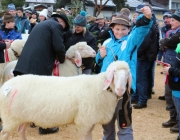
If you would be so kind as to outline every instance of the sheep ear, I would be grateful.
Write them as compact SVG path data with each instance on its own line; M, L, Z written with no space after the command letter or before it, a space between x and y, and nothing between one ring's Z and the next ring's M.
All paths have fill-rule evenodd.
M79 68L82 64L82 59L80 53L77 51L75 51L75 63Z
M106 90L110 85L113 79L115 70L116 70L116 67L113 67L113 68L109 70L107 74L107 78L106 78L103 90Z
M128 80L128 90L130 94L132 82L132 76L130 71L129 69Z

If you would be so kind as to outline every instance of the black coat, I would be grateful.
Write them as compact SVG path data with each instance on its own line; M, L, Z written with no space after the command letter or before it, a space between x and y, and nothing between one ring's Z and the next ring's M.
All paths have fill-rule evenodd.
M176 57L175 64L173 68L172 66L169 70L169 79L168 83L170 88L172 89L170 90L178 90L179 92L180 88L180 54L177 54Z
M63 29L61 25L59 23L56 18L49 18L51 19L42 22L38 24L34 27L27 40L20 56L17 64L14 71L19 72L25 74L49 75L52 75L53 68L56 57L57 57L61 64L62 63L63 63L65 59L65 49L63 43L63 34L62 36Z
M4 57L4 49L6 48L6 44L2 41L1 35L0 37L0 63L4 63L5 62Z
M70 30L64 34L64 39L65 49L68 50L70 46L74 45L79 42L87 42L87 45L91 46L97 53L97 48L96 41L95 37L88 31L86 31L86 33L83 37L83 33L72 33L72 31ZM85 66L85 69L92 69L93 65L93 63L94 59L92 58L83 58L82 61L83 66Z

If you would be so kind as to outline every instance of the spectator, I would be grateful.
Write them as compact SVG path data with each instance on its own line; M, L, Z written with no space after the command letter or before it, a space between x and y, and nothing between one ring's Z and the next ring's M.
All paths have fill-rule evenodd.
M179 114L180 114L180 42L176 49L176 53L177 53L175 62L174 66L170 67L172 66L169 65L163 68L163 72L166 76L169 75L169 79L168 82L169 86L172 91L173 96L173 100L178 114ZM180 140L180 131L177 139L178 140ZM180 120L180 116L178 115L178 120ZM180 128L180 124L177 126L179 126L179 130ZM180 121L178 122L180 123Z
M159 34L158 25L156 22L156 18L154 14L152 14L153 24L141 45L140 46L137 53L137 67L136 78L137 76L136 83L136 91L132 95L131 103L135 103L135 105L133 106L135 109L139 109L147 107L147 101L150 97L151 99L152 88L153 86L152 85L154 82L154 75L152 75L152 70L154 70L154 65L158 51L159 45ZM139 15L142 14L142 13L140 9L147 5L137 5L136 11ZM152 8L148 5L151 9L152 11Z
M17 17L15 23L16 26L19 32L23 33L27 33L25 32L26 30L30 31L31 29L30 23L26 16L23 12L24 12L23 8L19 7L18 9L17 7Z
M30 20L32 16L32 11L30 10L26 10L25 13L28 20Z
M161 28L161 36L162 34L161 39L164 38L168 37L170 35L166 34L171 30L171 23L170 25L171 17L172 16L171 13L167 12L165 12L163 16L163 18L165 26ZM158 56L158 61L161 61L164 51L165 51L163 46L160 44L160 46ZM159 96L158 99L161 100L165 100L165 95L161 96ZM160 65L158 62L157 65Z
M51 76L52 74L54 63L57 57L57 59L61 62L59 63L63 63L65 59L65 51L63 43L63 30L65 31L69 30L69 26L67 16L63 15L54 14L50 19L40 23L34 27L29 36L24 47L20 57L19 58L16 66L13 72L15 76L20 75L27 74L44 75ZM50 128L44 129L40 127L39 132L40 134L44 134L53 133L58 131L58 128Z
M97 16L96 21L96 23L92 28L90 27L89 31L96 37L97 43L103 43L103 40L100 40L99 37L100 32L101 32L107 29L108 27L105 23L104 15L101 13Z
M38 17L38 13L34 10L32 12L32 16L30 20L31 27L31 31L35 25L39 23Z
M87 29L86 31L86 23L87 25L86 17L86 13L85 11L81 11L79 15L76 16L73 23L74 23L73 30L69 30L69 31L65 33L64 38L65 49L68 50L70 46L75 45L76 43L84 41L96 51L97 51L96 39L94 37ZM83 68L84 66L83 73L86 74L91 74L92 70L93 64L94 59L92 58L83 58L82 60Z
M13 16L9 13L5 13L4 16L3 21L4 25L1 26L0 33L2 37L3 40L7 39L9 40L22 39L21 33L17 31L17 27L15 25L14 19L15 20Z
M48 19L47 14L48 14L48 10L47 9L43 9L39 14L39 18L38 16L40 22L42 21L46 21L44 20Z
M11 4L8 5L8 10L11 15L15 18L16 16L16 10L15 5L11 3Z
M172 31L169 33L169 37L168 38L164 38L160 40L160 44L164 47L165 51L164 52L164 62L170 64L172 68L173 66L174 68L176 58L176 54L175 50L179 42L180 34L180 10L176 10L174 14L172 15L171 22L170 21ZM170 127L171 127L170 130L172 132L179 132L177 116L177 114L173 99L172 98L172 91L169 86L167 82L165 85L165 94L166 106L167 104L166 109L170 111L170 119L166 122L162 123L162 126L167 128Z

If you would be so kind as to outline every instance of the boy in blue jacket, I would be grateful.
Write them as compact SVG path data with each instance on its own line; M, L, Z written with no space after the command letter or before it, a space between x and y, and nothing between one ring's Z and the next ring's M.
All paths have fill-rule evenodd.
M137 52L138 48L141 44L142 43L144 38L147 34L152 25L152 21L151 19L152 15L151 10L149 6L146 6L141 9L143 14L138 17L136 26L133 28L130 34L127 34L130 32L130 28L131 24L128 15L124 14L123 12L116 16L116 18L111 22L110 26L112 30L108 32L111 34L111 38L107 39L103 44L96 56L96 63L102 67L101 72L107 71L106 70L110 63L111 63L116 60L122 60L126 61L129 65L132 76L133 81L132 82L132 90L135 91L136 89L136 70ZM131 120L131 116L132 110L131 103L125 104L128 99L129 101L127 94L130 94L126 92L123 96L123 99L119 100L116 108L114 116L111 121L107 124L103 126L104 132L103 130L104 135L103 140L115 140L115 121L117 118L118 128L119 128L118 135L118 139L125 140L133 140L132 124L128 125L128 120L132 121Z

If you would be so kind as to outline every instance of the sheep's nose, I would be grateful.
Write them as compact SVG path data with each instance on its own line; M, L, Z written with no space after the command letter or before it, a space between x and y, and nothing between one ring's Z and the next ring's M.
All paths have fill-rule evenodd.
M93 52L93 54L96 54L96 52Z

